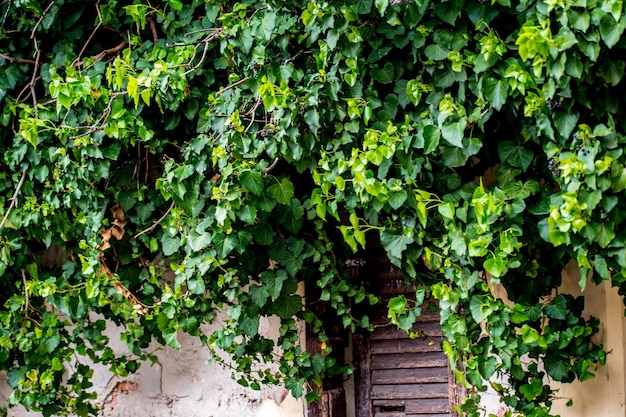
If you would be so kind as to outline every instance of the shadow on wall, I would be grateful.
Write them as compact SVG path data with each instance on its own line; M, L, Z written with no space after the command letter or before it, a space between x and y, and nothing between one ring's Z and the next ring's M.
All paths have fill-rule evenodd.
M295 398L285 389L278 399L278 401L270 398L265 399L257 410L256 417L304 417L304 412L303 402L302 398L298 399Z

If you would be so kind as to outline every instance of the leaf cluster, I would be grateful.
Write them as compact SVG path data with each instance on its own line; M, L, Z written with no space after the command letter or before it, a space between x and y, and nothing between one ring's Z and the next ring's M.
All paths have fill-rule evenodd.
M145 351L152 340L178 349L177 333L193 334L217 356L228 355L244 386L283 382L298 397L307 383L320 385L325 376L346 371L334 358L320 319L308 306L326 302L347 331L372 328L364 305L379 303L370 277L351 278L346 267L356 251L364 257L379 244L408 280L421 285L417 301L435 297L441 310L447 352L462 381L480 392L496 373L506 377L510 385L494 385L508 407L527 416L547 416L554 394L545 380L586 380L605 354L591 339L598 329L598 321L582 319L582 300L555 294L564 264L573 257L581 268L582 288L590 271L595 281L609 280L626 293L626 261L622 229L626 215L625 121L621 117L626 19L621 0L533 1L284 1L238 2L165 0L160 4L31 0L0 3L0 287L0 369L8 370L12 401L49 415L94 415L97 405L86 361L106 364L117 376L135 371L142 360L156 358ZM392 322L410 332L422 307L397 296L387 305ZM305 352L298 339L297 319L305 320L324 343L323 353ZM129 356L115 356L104 333L107 321L121 325ZM260 322L271 315L280 319L279 338L273 341L260 333ZM225 313L222 329L206 335L200 326ZM511 305L492 296L490 284L506 288ZM477 403L470 398L462 411L478 413ZM72 372L64 365L78 357Z

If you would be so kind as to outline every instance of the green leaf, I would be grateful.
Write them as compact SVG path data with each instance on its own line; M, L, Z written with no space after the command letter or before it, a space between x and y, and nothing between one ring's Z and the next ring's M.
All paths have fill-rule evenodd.
M201 295L205 294L206 289L205 282L201 275L187 280L187 287L190 292L190 293L194 294Z
M559 295L553 299L551 303L545 306L544 310L547 316L553 319L564 320L566 319L567 309L567 303L565 298L563 295Z
M436 61L446 60L450 51L446 48L439 44L430 44L424 51L425 55L431 60Z
M595 233L594 241L598 243L602 248L606 248L613 240L615 237L614 226L612 222L604 222L597 224L596 235Z
M239 328L250 338L254 337L258 334L259 326L259 315L252 316L244 315L239 322Z
M193 251L200 251L208 247L212 240L211 238L211 234L208 232L197 233L194 231L190 233L188 240L191 247Z
M375 80L383 84L391 83L394 79L394 72L395 74L394 65L388 61L384 64L383 68L375 67L371 68L372 78Z
M556 358L551 355L547 355L545 359L545 366L548 373L550 377L556 381L563 381L570 378L569 377L572 368L570 363L568 359L562 358Z
M423 130L424 146L424 153L429 154L435 151L439 144L441 133L437 126L433 125L426 125Z
M165 328L162 332L163 337L167 345L177 350L181 348L181 346L177 339L177 333L175 329L169 328Z
M453 122L444 124L441 133L444 139L451 144L459 148L463 148L463 144L464 132L467 125L467 118L462 118L457 122Z
M402 254L407 248L407 244L413 243L413 239L403 234L398 234L394 231L388 229L384 229L381 233L381 242L384 248L390 256L394 257L399 259L402 258Z
M611 48L616 45L624 31L624 27L620 20L619 22L611 15L607 14L603 14L599 22L599 29L602 39L609 48Z
M268 194L280 204L288 205L294 195L294 187L290 180L285 177L280 183L272 185L268 189Z
M269 293L265 287L266 286L252 285L249 289L248 293L254 304L256 306L260 308L264 306L267 302L269 297Z
M404 313L407 307L407 298L403 295L398 295L400 296L393 297L389 300L388 304L388 308L389 314L394 314L398 315Z
M181 239L177 236L172 236L166 233L164 233L161 238L163 254L166 256L170 256L177 252L181 245Z
M286 271L282 270L275 271L266 271L261 274L261 281L263 288L267 293L267 294L273 298L278 298L282 290L283 284L288 278Z
M283 319L287 319L291 318L296 314L302 310L302 297L298 295L284 295L275 300L272 308L274 313Z
M502 108L502 107L506 101L508 94L508 82L507 82L493 78L487 78L483 83L483 93L488 102L499 112Z
M265 181L262 176L258 172L252 171L243 171L239 176L239 180L242 186L247 190L260 197L264 189Z
M516 144L511 141L504 141L499 143L498 148L498 154L501 162L505 162L516 168L520 168L524 172L526 171L534 159L534 153L529 149L520 144Z
M497 361L495 357L491 356L485 359L484 357L479 357L478 362L478 369L481 375L485 380L489 380L495 373L497 366Z
M490 316L493 311L490 299L485 296L481 295L473 295L470 301L470 310L472 317L476 323L482 323Z
M533 378L530 384L526 384L522 385L519 389L522 394L527 401L532 401L543 392L543 385L542 380L537 378Z
M396 210L403 206L403 205L407 199L408 195L406 191L405 190L401 190L399 191L390 193L389 196L388 202L392 208Z
M263 34L265 40L270 40L275 26L277 16L275 12L266 12L263 17L262 24Z

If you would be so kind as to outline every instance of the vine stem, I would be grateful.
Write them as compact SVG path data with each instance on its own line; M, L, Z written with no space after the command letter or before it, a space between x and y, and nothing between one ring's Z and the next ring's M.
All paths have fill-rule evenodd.
M154 230L154 228L164 220L173 208L175 204L173 201L170 206L161 218L160 218L154 223L149 227L138 233L134 236L134 240L143 234L144 234L150 231Z
M250 77L248 76L230 85L223 88L216 93L216 95L221 95L228 90L233 88L239 85L244 83L250 79Z
M25 180L27 174L26 170L24 170L21 177L19 182L15 190L13 195L10 199L10 204L5 215L2 220L0 224L0 228L1 230L4 226L13 208L17 207L17 197Z
M24 268L21 269L23 284L24 284L25 300L25 318L28 318L28 314L30 306L28 289L27 286L27 282L26 273Z

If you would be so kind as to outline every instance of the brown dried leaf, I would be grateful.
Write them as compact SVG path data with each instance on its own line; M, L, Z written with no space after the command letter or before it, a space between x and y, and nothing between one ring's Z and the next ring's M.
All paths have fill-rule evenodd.
M110 210L114 219L119 220L125 222L126 220L125 214L119 203L116 202L111 208Z

